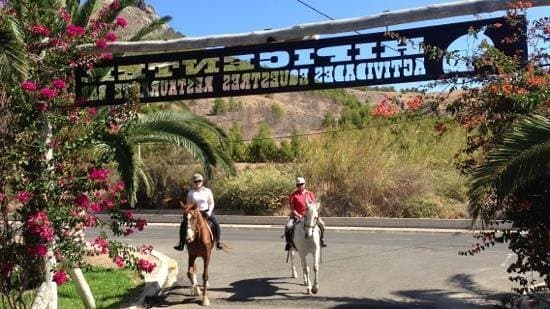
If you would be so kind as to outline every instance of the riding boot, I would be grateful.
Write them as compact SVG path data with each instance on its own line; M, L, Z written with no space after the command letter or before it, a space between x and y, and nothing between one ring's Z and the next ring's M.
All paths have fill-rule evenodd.
M179 241L176 246L172 247L176 250L179 251L183 251L184 249L186 235L186 229L187 229L186 225L184 221L182 221L180 225L179 234Z
M324 240L325 231L325 227L323 225L319 224L318 226L319 226L321 234L320 237L320 243L321 247L327 247L327 245Z
M292 249L291 242L291 230L285 228L285 241L286 239L285 251L288 251Z
M220 241L221 235L221 229L219 223L219 222L215 216L213 215L212 215L208 217L208 219L211 223L212 222L214 229L214 239L216 244L216 248L217 250L221 250L224 248L223 247Z

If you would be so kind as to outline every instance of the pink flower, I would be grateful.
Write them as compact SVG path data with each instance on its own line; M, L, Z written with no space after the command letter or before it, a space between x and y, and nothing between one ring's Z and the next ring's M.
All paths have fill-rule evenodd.
M47 27L43 25L37 24L39 25L35 25L31 28L31 32L35 35L44 36L46 37L50 35L50 29Z
M97 246L96 245L101 249L101 253L104 254L108 253L108 243L106 239L101 237L97 237L92 243L93 246Z
M54 233L53 226L46 213L42 211L39 211L27 219L27 230L31 233L38 235L44 241L48 242L54 239Z
M10 262L2 262L4 263L0 263L0 274L4 275L5 276L9 275L12 271L14 267L14 264Z
M23 90L28 91L33 91L37 90L37 84L29 80L24 80L20 85Z
M83 193L81 194L79 194L75 199L75 204L81 207L86 208L90 205L90 201L87 195Z
M123 216L127 219L131 219L129 220L133 219L133 211L126 211L128 212L123 212Z
M143 245L138 248L138 252L140 252L142 254L148 254L153 250L153 246L151 245Z
M59 11L59 13L63 21L68 22L71 20L71 16L67 11L65 8L61 8Z
M112 122L111 122L107 125L108 127L108 131L112 134L116 134L118 132L119 128L119 127L116 123Z
M146 220L142 219L143 218L138 218L136 221L136 227L139 231L143 231L145 225L146 227L147 223Z
M35 252L38 256L43 257L45 257L47 254L48 249L47 249L46 245L42 244L40 244L35 247Z
M82 36L86 32L85 28L73 24L69 24L66 29L66 34L70 37Z
M56 94L57 96L57 92L55 89L47 87L40 89L40 96L44 98L49 99L55 98Z
M53 87L57 89L63 89L67 87L68 85L64 80L60 79L54 79L52 83Z
M119 0L117 0L113 1L109 6L109 9L114 11L119 9L121 5Z
M156 263L153 263L148 261L144 259L139 259L137 265L138 269L147 273L151 273L154 269L156 267Z
M114 60L113 59L114 57L112 53L102 53L102 59L106 61Z
M97 46L95 47L102 48L106 48L108 45L106 40L104 39L100 39L98 40L97 40L95 45Z
M96 202L92 203L90 203L89 208L90 210L94 212L98 212L101 211L101 204Z
M88 108L88 112L90 116L95 116L97 113L97 108L93 107L89 107L91 108Z
M106 34L104 38L108 41L112 42L117 40L117 36L114 32L110 32Z
M123 28L127 26L127 21L122 17L117 17L116 20L116 24L121 27Z
M37 110L41 112L43 112L47 110L48 108L48 103L44 101L38 101L37 104Z
M61 285L63 284L69 280L69 276L63 271L65 270L58 270L58 271L54 273L52 281L53 280L57 285Z
M106 181L109 176L110 173L108 169L97 168L93 168L89 173L88 177L90 180L97 181Z
M113 259L114 263L119 267L124 267L125 263L124 258L120 256L115 256Z
M17 193L16 198L18 201L24 204L28 203L30 200L34 195L32 192L25 191L21 191Z

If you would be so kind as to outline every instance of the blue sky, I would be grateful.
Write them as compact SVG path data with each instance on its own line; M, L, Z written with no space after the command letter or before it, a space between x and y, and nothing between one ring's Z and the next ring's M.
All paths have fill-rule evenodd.
M303 5L297 0L193 0L145 0L154 7L158 15L170 15L173 19L170 25L178 31L192 37L218 34L239 33L268 29L281 28L301 24L328 20L328 18ZM452 2L456 0L354 0L301 0L323 13L337 19L365 16L380 13L386 10L394 10L426 6L430 4ZM473 20L473 15L455 18L397 26L391 29L421 26L456 21ZM532 9L528 17L550 16L550 7ZM503 12L498 13L484 14L483 17L495 17L502 16ZM373 32L381 29L377 29L364 32Z

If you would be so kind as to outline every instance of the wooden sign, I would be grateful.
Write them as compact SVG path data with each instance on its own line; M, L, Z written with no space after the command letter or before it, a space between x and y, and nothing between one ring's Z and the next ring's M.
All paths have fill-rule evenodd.
M513 29L504 18L489 19L395 31L292 42L274 42L256 45L229 47L170 53L116 57L110 61L99 64L95 67L107 69L109 73L100 80L81 68L76 70L76 95L85 106L94 106L120 104L127 100L129 86L133 84L140 86L141 103L154 102L296 91L376 85L435 80L458 76L470 76L476 73L468 63L456 62L433 56L433 47L449 51L467 48L461 40L477 38L479 43L482 39L508 55L526 56L527 44L525 36L525 23ZM505 38L520 33L515 41L511 42Z

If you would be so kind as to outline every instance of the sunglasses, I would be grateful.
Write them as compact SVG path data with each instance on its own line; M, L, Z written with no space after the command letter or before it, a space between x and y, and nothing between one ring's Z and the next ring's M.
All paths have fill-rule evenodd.
M302 186L306 184L301 183L303 184L296 184L296 187Z
M203 181L201 180L198 180L194 181L194 183L199 183Z

